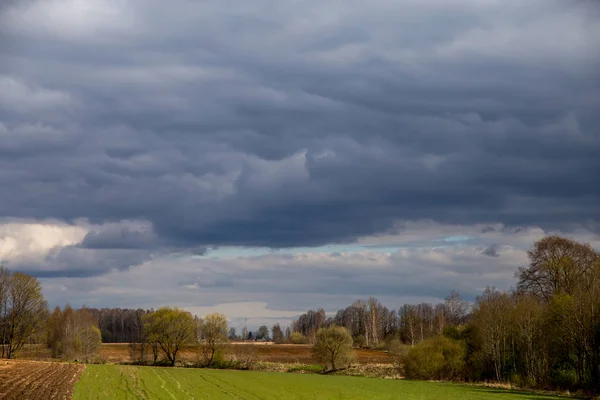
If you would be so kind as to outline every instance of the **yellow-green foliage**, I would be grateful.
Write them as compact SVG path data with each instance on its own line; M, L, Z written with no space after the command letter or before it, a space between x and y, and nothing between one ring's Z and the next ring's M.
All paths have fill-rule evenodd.
M291 343L296 344L307 344L308 342L308 338L300 333L301 332L294 332L291 334L290 341Z
M418 344L409 350L404 360L404 370L407 377L411 379L440 380L454 380L460 377L464 367L465 351L464 343L441 336L437 336L426 340Z
M321 328L317 333L314 348L315 354L320 361L325 364L326 368L330 370L335 370L341 368L345 368L349 366L353 360L353 340L351 334L346 328L337 326L332 326L325 328Z
M156 311L143 317L144 329L148 342L157 344L167 358L171 365L175 365L177 354L183 345L193 339L194 327L194 320L190 313L180 309L176 308L163 307Z

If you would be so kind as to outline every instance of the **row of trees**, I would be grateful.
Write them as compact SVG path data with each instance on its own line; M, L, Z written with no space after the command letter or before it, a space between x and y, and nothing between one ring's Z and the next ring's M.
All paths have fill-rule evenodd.
M87 309L83 308L78 310L73 310L68 304L63 309L56 307L48 319L46 331L46 344L51 349L52 357L63 357L69 359L73 359L81 356L86 363L90 361L92 356L96 354L98 348L102 341L100 331L97 325L97 321L93 314Z
M142 333L143 323L142 319L144 315L151 313L154 310L134 309L110 308L88 308L88 310L95 318L102 335L102 339L103 343L130 343L138 341Z
M471 318L471 325L475 329L482 354L495 379L504 380L517 376L527 384L544 386L550 383L560 384L561 386L600 389L600 254L588 245L557 236L543 238L527 252L531 263L517 272L518 282L517 289L509 294L489 288L479 297Z
M87 362L96 351L101 340L96 318L86 309L74 310L68 305L62 310L58 307L50 314L39 282L35 277L19 272L11 272L0 266L0 354L2 358L12 358L28 344L39 344L46 343L51 350L53 357L62 357L73 358L81 356Z
M460 294L456 291L452 291L442 304L433 305L424 303L415 305L407 304L400 307L398 311L388 309L380 301L373 297L366 300L357 300L351 305L339 311L332 317L327 317L324 309L310 310L292 322L290 331L283 335L280 325L273 326L273 337L280 337L283 342L297 342L316 343L316 334L320 328L327 327L332 325L344 327L349 331L356 347L375 347L384 346L393 338L401 339L405 343L413 345L432 336L440 335L446 326L455 326L465 323L468 317L469 307L468 303L462 300Z
M390 311L374 298L357 302L327 318L323 310L310 311L294 321L290 338L298 335L308 342L317 343L324 328L337 326L345 328L356 346L376 346L383 344L398 356L399 362L407 375L412 378L510 381L523 386L600 390L600 254L590 246L557 236L549 236L535 243L528 252L529 265L517 271L518 285L508 293L488 286L471 307L462 300L457 292L453 292L440 304L403 305L398 311Z
M440 304L403 305L396 311L387 308L374 298L360 300L328 317L323 309L307 311L284 330L278 323L270 331L265 325L253 334L253 338L272 339L276 342L313 343L316 347L323 343L323 332L336 333L327 329L343 329L356 347L386 347L397 353L408 376L447 379L514 381L528 386L600 389L600 254L590 246L557 236L549 236L535 243L528 253L529 265L518 270L518 287L507 293L488 287L471 306L462 300L459 293L453 292ZM210 365L219 359L224 343L229 340L238 340L235 330L228 328L226 318L218 313L201 319L179 309L165 308L157 310L90 310L56 309L50 316L38 282L34 277L0 268L0 339L3 357L11 357L27 343L46 341L55 355L81 354L87 359L99 341L98 332L111 340L132 340L132 349L142 360L149 356L155 364L162 353L169 364L174 365L181 347L189 343L200 343L205 364ZM251 333L245 328L241 338L249 339Z
M178 308L163 307L157 310L144 314L142 318L142 329L137 341L131 343L131 356L137 362L142 364L147 363L157 364L162 353L166 362L172 366L176 364L178 354L184 346L200 344L205 367L210 366L217 361L221 361L224 346L228 341L228 329L227 318L222 314L216 313L200 318Z

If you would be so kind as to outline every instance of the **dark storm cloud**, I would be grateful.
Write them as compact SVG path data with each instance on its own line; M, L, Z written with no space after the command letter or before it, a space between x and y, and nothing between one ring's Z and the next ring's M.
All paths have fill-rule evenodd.
M174 2L93 0L87 10L68 0L17 2L1 11L0 104L0 216L22 218L88 219L95 223L129 220L147 221L152 229L142 232L119 228L90 232L79 247L89 249L142 249L157 246L188 247L231 244L282 247L342 242L391 229L395 221L427 218L446 223L497 223L564 228L572 224L596 223L600 217L598 109L600 105L600 14L592 2L447 2L419 1L366 3L243 1Z
M102 275L112 270L125 270L149 260L153 257L146 251L131 249L114 249L96 250L84 249L77 246L68 246L52 250L41 260L18 259L6 263L8 268L31 274L35 276L47 278L56 277L73 277L96 276Z
M483 254L490 257L499 257L498 246L496 245L491 245L483 250L482 253Z
M79 245L80 247L88 249L148 249L155 248L160 244L150 227L133 227L125 225L109 225L107 226L102 226L87 233L87 234Z

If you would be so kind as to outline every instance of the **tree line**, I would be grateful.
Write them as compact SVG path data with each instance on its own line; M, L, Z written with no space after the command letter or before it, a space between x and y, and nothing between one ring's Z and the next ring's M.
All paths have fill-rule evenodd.
M453 291L439 304L406 304L392 311L374 297L357 301L329 316L324 309L309 310L284 328L277 323L270 329L263 325L253 333L245 327L239 336L222 314L213 314L200 318L180 309L164 307L158 310L106 309L72 309L68 306L49 312L38 281L34 277L0 268L0 340L2 357L11 358L28 343L46 343L54 356L65 357L81 356L87 362L101 341L130 343L132 358L141 363L175 365L181 347L190 344L200 345L204 366L223 362L223 345L232 340L272 340L277 343L311 343L326 365L334 369L351 361L346 349L354 347L387 349L395 356L399 366L408 377L426 379L491 380L532 387L600 390L600 254L590 246L559 236L548 236L535 243L528 252L529 264L516 271L516 288L504 292L488 286L472 305L464 301L458 292Z
M289 335L284 336L282 341L316 343L321 329L334 326L346 328L356 347L377 347L389 349L396 357L406 376L423 379L457 379L470 381L491 380L531 387L600 390L600 254L589 245L558 236L548 236L535 243L528 252L529 265L518 269L516 289L501 291L488 286L472 305L462 300L459 293L454 291L440 304L403 305L396 311L387 308L374 298L359 300L328 318L323 309L311 310L293 321ZM281 330L277 325L272 330Z

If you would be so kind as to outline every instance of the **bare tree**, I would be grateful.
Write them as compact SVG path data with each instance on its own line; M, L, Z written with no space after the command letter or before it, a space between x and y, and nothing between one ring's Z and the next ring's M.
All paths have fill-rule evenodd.
M534 386L540 382L546 374L548 367L545 345L547 341L545 337L544 326L545 328L545 310L543 305L538 298L529 294L522 294L517 297L512 322L512 326L516 344L517 360L522 381L530 385Z
M452 290L450 294L445 298L445 304L446 320L448 324L453 325L459 325L464 322L467 313L468 307L466 302L462 300L460 293L456 290Z
M95 354L101 342L101 334L95 317L85 308L74 310L67 304L62 311L58 306L55 309L48 319L46 335L47 341L47 345L51 348L53 357L58 357L63 356L68 358L72 358L81 356L86 363L89 362L91 356Z
M594 273L594 267L598 259L598 253L592 249L589 244L582 244L560 236L548 236L535 243L528 253L530 263L527 268L520 268L517 274L518 280L518 290L538 295L548 302L554 294L562 292L572 295L580 284L587 284L587 289L591 289L595 281L588 276Z
M85 362L89 362L91 356L97 353L98 348L101 343L101 334L99 328L94 325L85 324L87 325L81 327L78 334L79 334L80 342L81 343L80 348L81 354Z
M482 348L487 358L493 364L495 376L498 381L502 381L504 376L507 352L509 345L509 338L511 326L510 321L513 305L512 300L508 294L500 292L494 288L487 287L481 296L478 297L476 309L473 316L473 320L479 332L481 341Z
M380 301L373 297L370 297L368 301L368 324L369 328L367 338L368 336L367 342L376 347L380 339L383 339L381 326L381 322L383 311L383 307Z
M228 337L230 341L236 341L237 339L237 335L236 330L234 327L230 327L228 333Z
M206 365L211 366L215 358L224 347L228 340L228 324L225 315L218 313L213 313L205 316L200 323L201 340L200 342Z
M4 358L5 356L5 345L7 341L9 323L8 306L9 291L10 277L10 272L4 267L0 266L0 337L1 357Z
M276 323L272 328L272 339L275 343L280 344L284 342L285 340L284 334L281 327L279 323Z
M25 344L29 340L44 330L45 321L48 315L47 304L43 297L40 284L35 277L18 272L14 272L10 277L8 287L8 296L6 317L5 338L7 349L4 354L8 358L12 358Z

